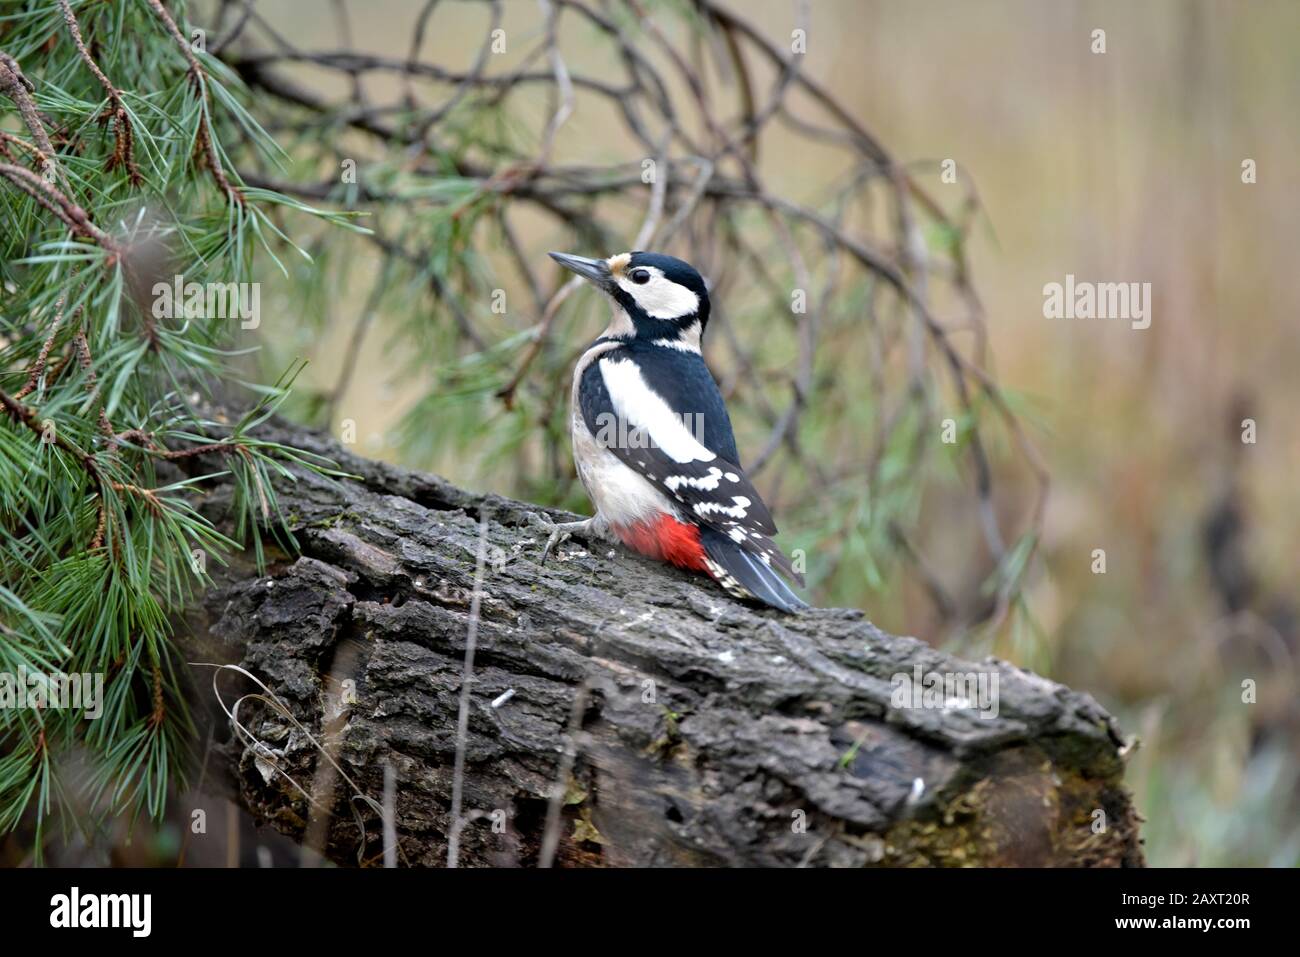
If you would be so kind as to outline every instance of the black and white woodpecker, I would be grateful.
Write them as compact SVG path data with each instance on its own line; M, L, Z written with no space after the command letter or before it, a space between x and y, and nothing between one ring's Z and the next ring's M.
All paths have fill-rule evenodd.
M701 340L711 310L705 284L698 272L683 260L661 254L637 251L599 260L552 252L551 258L584 278L610 298L614 314L609 327L585 350L574 370L571 398L571 432L576 469L596 510L588 521L556 525L544 522L551 534L542 557L572 533L585 538L615 538L636 552L711 576L730 594L791 612L807 607L781 576L803 585L803 579L771 539L777 530L769 511L742 469L730 420L720 392L701 355Z

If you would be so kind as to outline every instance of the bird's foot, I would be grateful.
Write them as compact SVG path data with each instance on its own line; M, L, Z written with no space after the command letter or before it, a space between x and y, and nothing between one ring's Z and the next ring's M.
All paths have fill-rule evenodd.
M529 512L531 521L549 534L539 563L545 563L553 549L572 537L577 537L588 541L602 537L605 533L603 523L596 517L576 522L554 523L544 515Z

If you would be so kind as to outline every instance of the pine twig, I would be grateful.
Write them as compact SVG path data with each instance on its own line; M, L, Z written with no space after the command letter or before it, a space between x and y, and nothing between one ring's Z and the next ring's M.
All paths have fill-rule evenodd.
M110 118L114 121L115 151L105 165L105 169L110 171L121 166L127 170L129 179L133 186L140 186L144 181L134 157L134 133L120 91L109 79L94 60L84 41L79 25L68 0L59 0L65 20L81 59L103 87L110 103L100 118L101 123L107 123Z
M176 42L187 62L191 81L197 90L200 100L200 119L195 148L204 158L210 173L227 200L241 207L245 205L245 199L241 191L231 184L220 159L210 125L208 93L206 83L206 74L174 20L159 0L148 0L149 4L164 24L168 32Z

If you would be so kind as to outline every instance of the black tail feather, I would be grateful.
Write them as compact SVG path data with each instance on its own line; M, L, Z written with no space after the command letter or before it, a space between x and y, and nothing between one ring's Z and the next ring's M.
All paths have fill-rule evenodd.
M779 573L752 551L734 541L724 533L706 527L701 529L701 543L711 564L710 569L718 581L726 590L741 597L752 598L788 613L794 613L809 606L797 596Z

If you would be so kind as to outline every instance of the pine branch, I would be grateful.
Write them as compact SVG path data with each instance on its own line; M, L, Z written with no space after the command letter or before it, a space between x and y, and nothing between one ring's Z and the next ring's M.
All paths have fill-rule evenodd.
M210 173L225 197L231 202L242 207L245 201L243 195L229 181L217 151L210 121L206 74L172 17L159 0L148 0L150 6L162 21L184 56L189 68L189 77L200 98L200 117L196 147L204 158Z
M120 166L126 169L132 185L139 186L144 182L134 157L134 136L129 117L124 105L121 92L114 86L95 61L86 46L79 25L68 0L58 0L65 20L81 58L104 89L110 103L101 118L106 124L111 118L115 125L115 150L104 168L110 171Z

